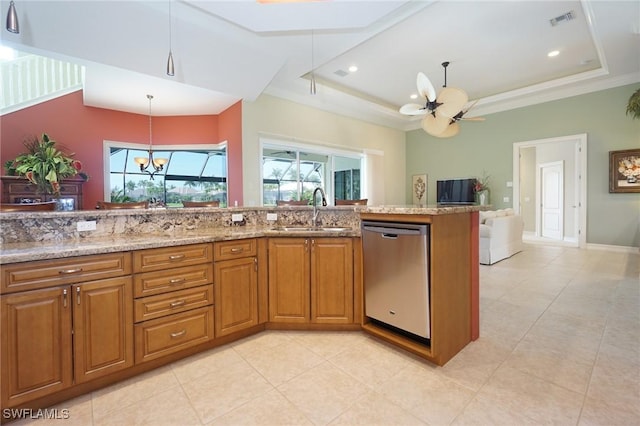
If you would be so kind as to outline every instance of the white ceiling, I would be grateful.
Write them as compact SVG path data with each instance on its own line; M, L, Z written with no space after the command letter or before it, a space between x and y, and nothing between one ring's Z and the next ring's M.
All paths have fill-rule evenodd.
M438 89L444 82L442 61L450 61L446 85L463 88L477 104L469 116L494 112L640 81L640 1L468 1L328 0L308 2L262 3L253 0L221 1L199 0L133 1L48 1L15 0L21 27L18 35L2 30L2 43L20 50L72 61L86 65L84 100L86 105L144 114L148 113L147 93L154 94L153 115L182 115L217 114L241 99L253 101L263 92L334 112L405 130L419 127L419 121L399 114L398 109L416 90L416 72L423 71ZM174 78L164 74L170 39L172 48L176 69ZM552 26L549 20L571 11L576 19ZM310 95L308 73L314 68L319 93ZM335 71L346 71L350 65L357 65L359 71L340 76ZM551 49L561 51L555 59L546 56ZM7 15L8 2L2 2L2 17Z

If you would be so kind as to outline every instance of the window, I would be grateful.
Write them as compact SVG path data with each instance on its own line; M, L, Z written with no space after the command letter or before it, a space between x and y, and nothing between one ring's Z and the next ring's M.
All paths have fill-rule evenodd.
M276 205L278 200L311 200L313 192L316 187L321 187L325 190L328 200L341 199L359 199L361 185L360 180L362 159L362 155L356 153L332 152L319 152L318 147L282 145L271 143L263 143L262 156L262 195L263 205L268 206Z
M139 166L133 161L134 157L148 157L147 145L111 142L104 143L106 170L110 171L107 178L109 197L104 196L114 202L137 201L151 200L164 202L167 206L181 206L181 201L200 201L219 200L221 206L227 206L227 160L226 143L214 145L164 146L154 151L154 158L165 158L169 160L162 170L151 177L146 171L140 171Z

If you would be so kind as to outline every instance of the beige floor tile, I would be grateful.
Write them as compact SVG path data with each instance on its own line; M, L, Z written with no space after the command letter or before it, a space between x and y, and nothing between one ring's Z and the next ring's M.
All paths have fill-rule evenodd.
M396 404L391 402L378 393L370 390L348 409L330 423L331 426L347 426L351 425L374 426L387 426L392 425L415 426L426 425L426 423L421 421Z
M274 388L264 378L245 362L241 362L222 367L206 374L195 380L190 381L182 385L184 391L202 423L208 423L221 416L261 396Z
M230 345L242 356L243 356L257 350L262 350L282 344L291 340L291 338L286 331L265 331L235 342Z
M360 344L356 347L352 347L333 357L329 361L334 365L357 379L369 387L373 388L385 382L397 374L404 368L414 363L415 359L402 351L387 344L371 338L367 338Z
M198 378L207 373L221 369L238 362L244 362L243 358L229 345L218 348L194 355L171 364L171 368L180 383L185 383Z
M168 389L179 386L178 382L170 367L162 367L157 369L102 389L93 392L93 410L94 420L99 420L106 416L113 411L120 410Z
M493 373L499 365L505 361L511 352L511 349L493 338L485 336L481 336L478 340L470 343L452 359L440 368L436 368L435 372L459 384L476 391L484 384Z
M324 359L294 340L290 340L276 346L266 347L256 350L244 355L245 360L263 376L267 380L275 387L293 378L319 364L324 361Z
M271 390L266 393L214 420L207 424L211 426L260 425L294 425L299 426L314 425L309 419L280 393L275 390Z
M569 425L576 424L584 398L583 394L577 393L531 375L506 366L500 366L487 383L478 393L476 397L481 403L495 406L512 413L518 413L541 423L550 424Z
M360 343L367 338L361 331L350 332L346 331L305 331L303 332L297 332L290 334L291 338L324 359L330 358Z
M640 417L640 363L637 358L627 358L623 352L611 352L607 354L600 354L594 367L587 395L592 399L601 402L610 407L616 407L620 409L632 412Z
M328 362L323 363L287 382L276 388L299 409L316 425L325 425L337 417L351 406L355 400L368 391L362 383Z
M408 411L419 419L431 425L443 425L448 424L457 416L473 397L475 392L470 389L460 385L439 374L432 368L428 368L418 365L411 365L375 389L386 398Z
M502 406L475 399L474 398L455 419L451 424L457 426L482 426L503 425L534 426L542 423L529 418L517 411L512 411L502 408Z
M97 419L94 423L95 426L108 426L121 425L125 426L144 425L156 426L171 425L180 425L185 426L201 424L199 420L180 387L174 387L162 392L158 393L120 410L113 411L101 418Z
M628 426L640 424L640 415L637 410L633 410L633 406L626 406L612 405L605 401L600 400L588 397L585 401L579 421L577 425L584 426L599 426L603 425L610 426ZM636 406L638 402L636 399Z
M515 305L527 307L538 310L541 314L551 304L556 297L556 294L538 291L537 288L533 289L530 287L519 286L519 287L508 292L503 295L499 300L506 303L510 303Z

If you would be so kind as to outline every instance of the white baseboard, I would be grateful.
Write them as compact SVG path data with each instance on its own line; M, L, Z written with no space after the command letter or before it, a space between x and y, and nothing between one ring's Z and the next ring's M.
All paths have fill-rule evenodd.
M640 248L636 247L626 246L611 245L599 244L587 243L587 249L598 250L612 251L617 252L635 254L640 254Z

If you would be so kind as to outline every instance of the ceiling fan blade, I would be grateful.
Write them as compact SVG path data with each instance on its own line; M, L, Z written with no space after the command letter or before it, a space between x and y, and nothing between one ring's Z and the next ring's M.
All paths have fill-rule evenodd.
M449 118L441 116L435 116L432 114L428 114L422 121L422 127L424 131L433 136L438 136L447 130L448 125L451 121Z
M414 116L415 115L422 115L427 114L428 111L425 109L423 105L415 104L405 104L398 110L401 114Z
M433 85L425 74L421 72L418 72L417 77L417 88L420 95L425 98L432 102L436 100L436 93L435 89Z
M483 117L473 117L465 118L467 117L462 117L461 120L468 121L475 121L479 122L481 121L485 121L485 118Z
M442 104L437 109L438 114L449 118L453 117L461 111L468 101L468 96L463 90L452 87L445 87L438 96L437 103Z
M460 125L456 122L452 122L445 130L445 131L438 135L438 137L443 138L447 138L452 137L458 134L460 130Z

